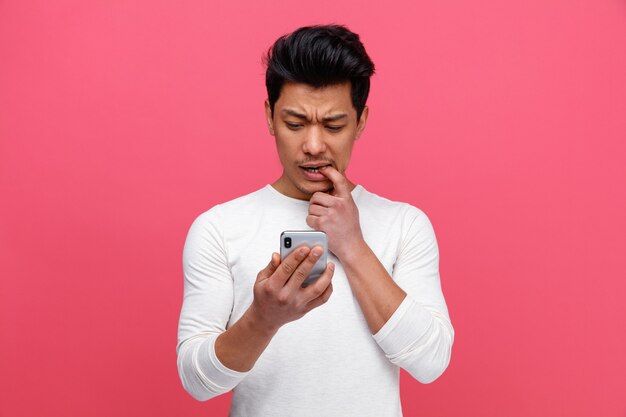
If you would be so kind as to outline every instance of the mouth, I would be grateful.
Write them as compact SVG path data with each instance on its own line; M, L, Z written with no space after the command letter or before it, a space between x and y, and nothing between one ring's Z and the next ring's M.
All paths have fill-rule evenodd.
M306 171L313 173L317 173L321 170L325 169L328 166L330 166L330 164L326 164L322 165L318 165L304 166L299 166Z
M305 166L299 166L305 179L309 181L317 182L321 182L328 181L327 177L323 173L319 172L322 171L332 164L318 164L316 165L312 164L308 164Z

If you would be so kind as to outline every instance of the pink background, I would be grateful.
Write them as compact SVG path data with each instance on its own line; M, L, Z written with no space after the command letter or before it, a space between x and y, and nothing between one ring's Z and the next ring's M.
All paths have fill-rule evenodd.
M281 172L272 138L267 134L263 118L264 78L261 55L278 36L305 24L337 22L359 32L378 70L372 81L369 125L356 146L348 176L374 192L421 207L433 222L440 244L442 282L456 334L452 361L446 373L432 385L422 385L402 373L402 399L406 416L626 416L626 3L622 0L568 0L417 2L370 2L323 0L314 3L176 1L0 1L0 416L227 416L230 394L201 404L185 393L178 379L175 361L176 330L182 295L181 248L192 220L213 205L252 191L274 181Z

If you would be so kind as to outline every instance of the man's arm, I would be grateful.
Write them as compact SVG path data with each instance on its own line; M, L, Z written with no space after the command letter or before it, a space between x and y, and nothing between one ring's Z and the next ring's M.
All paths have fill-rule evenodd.
M440 286L438 270L438 251L432 227L424 214L420 212L410 223L398 259L395 264L392 278L367 244L363 241L355 251L345 255L342 262L351 287L368 322L374 338L391 362L401 367L422 383L430 383L439 377L446 369L450 360L454 334Z
M281 263L279 254L273 253L269 265L258 274L254 289L254 302L237 322L217 338L215 345L216 354L222 364L231 369L246 373L251 369L280 327L288 322L298 319L314 308L326 302L332 293L331 279L334 271L334 266L331 262L324 272L314 284L305 288L300 287L321 255L322 247L311 248L301 247L292 253Z
M259 272L254 287L254 300L252 304L239 320L227 329L225 328L234 302L233 285L222 236L217 226L220 222L218 210L213 209L199 217L192 225L188 234L183 254L183 267L185 280L183 305L180 318L177 350L179 375L184 388L197 400L204 401L231 390L244 378L270 342L273 336L283 324L301 317L309 311L326 302L332 293L331 281L335 266L331 262L315 284L304 288L299 287L317 260L316 254L320 248L301 248L293 252L282 263L278 254L272 254L272 259L266 268Z
M391 362L403 368L422 383L431 382L441 375L449 363L454 334L440 287L438 264L438 250L434 233L429 221L422 212L413 207L403 225L404 237L400 253L395 265L393 279L363 239L358 220L358 211L349 191L346 178L333 168L329 167L320 171L332 181L335 188L332 195L317 193L312 196L307 223L314 228L329 233L329 247L341 261L354 294L375 339Z
M355 248L340 259L349 281L352 290L365 317L372 334L376 334L390 318L407 295L405 291L395 283L374 253L363 239Z

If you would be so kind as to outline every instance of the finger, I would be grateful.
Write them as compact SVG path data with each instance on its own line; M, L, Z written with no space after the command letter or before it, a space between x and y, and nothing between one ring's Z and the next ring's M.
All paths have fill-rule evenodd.
M303 300L308 304L316 300L327 291L329 286L331 286L331 282L334 274L335 268L335 264L329 261L325 270L322 274L315 282L304 289L302 293Z
M308 211L309 215L317 216L321 216L327 214L329 208L321 206L317 204L310 204L309 207Z
M313 247L308 255L298 266L285 285L285 289L292 293L298 292L302 284L308 276L313 267L318 260L321 256L323 252L323 247L319 245Z
M319 205L325 207L332 207L333 203L334 203L336 198L333 196L327 193L318 191L314 193L311 197L309 201L310 205L314 205L312 204Z
M270 278L273 286L277 289L281 289L292 275L298 266L305 258L309 254L310 250L308 246L302 245L292 251L280 264Z
M307 215L306 219L305 219L308 226L315 230L321 230L319 226L320 217L318 216L311 215Z
M330 194L344 197L349 195L350 193L348 182L345 176L338 171L333 167L329 165L324 168L318 171L329 178L333 184L334 190L335 191Z
M319 296L308 303L307 303L305 308L307 312L311 311L311 310L320 306L328 301L333 291L333 287L331 282L326 288L324 292Z
M280 263L280 254L273 252L269 264L263 269L259 273L256 280L257 282L269 278L275 271Z

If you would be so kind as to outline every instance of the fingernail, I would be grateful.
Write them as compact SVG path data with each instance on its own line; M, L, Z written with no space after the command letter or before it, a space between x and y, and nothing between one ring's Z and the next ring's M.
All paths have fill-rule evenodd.
M297 254L297 258L300 259L304 258L305 255L306 257L307 249L300 249Z
M322 255L320 254L322 253L321 250L317 249L315 249L312 253L313 257L317 258Z

